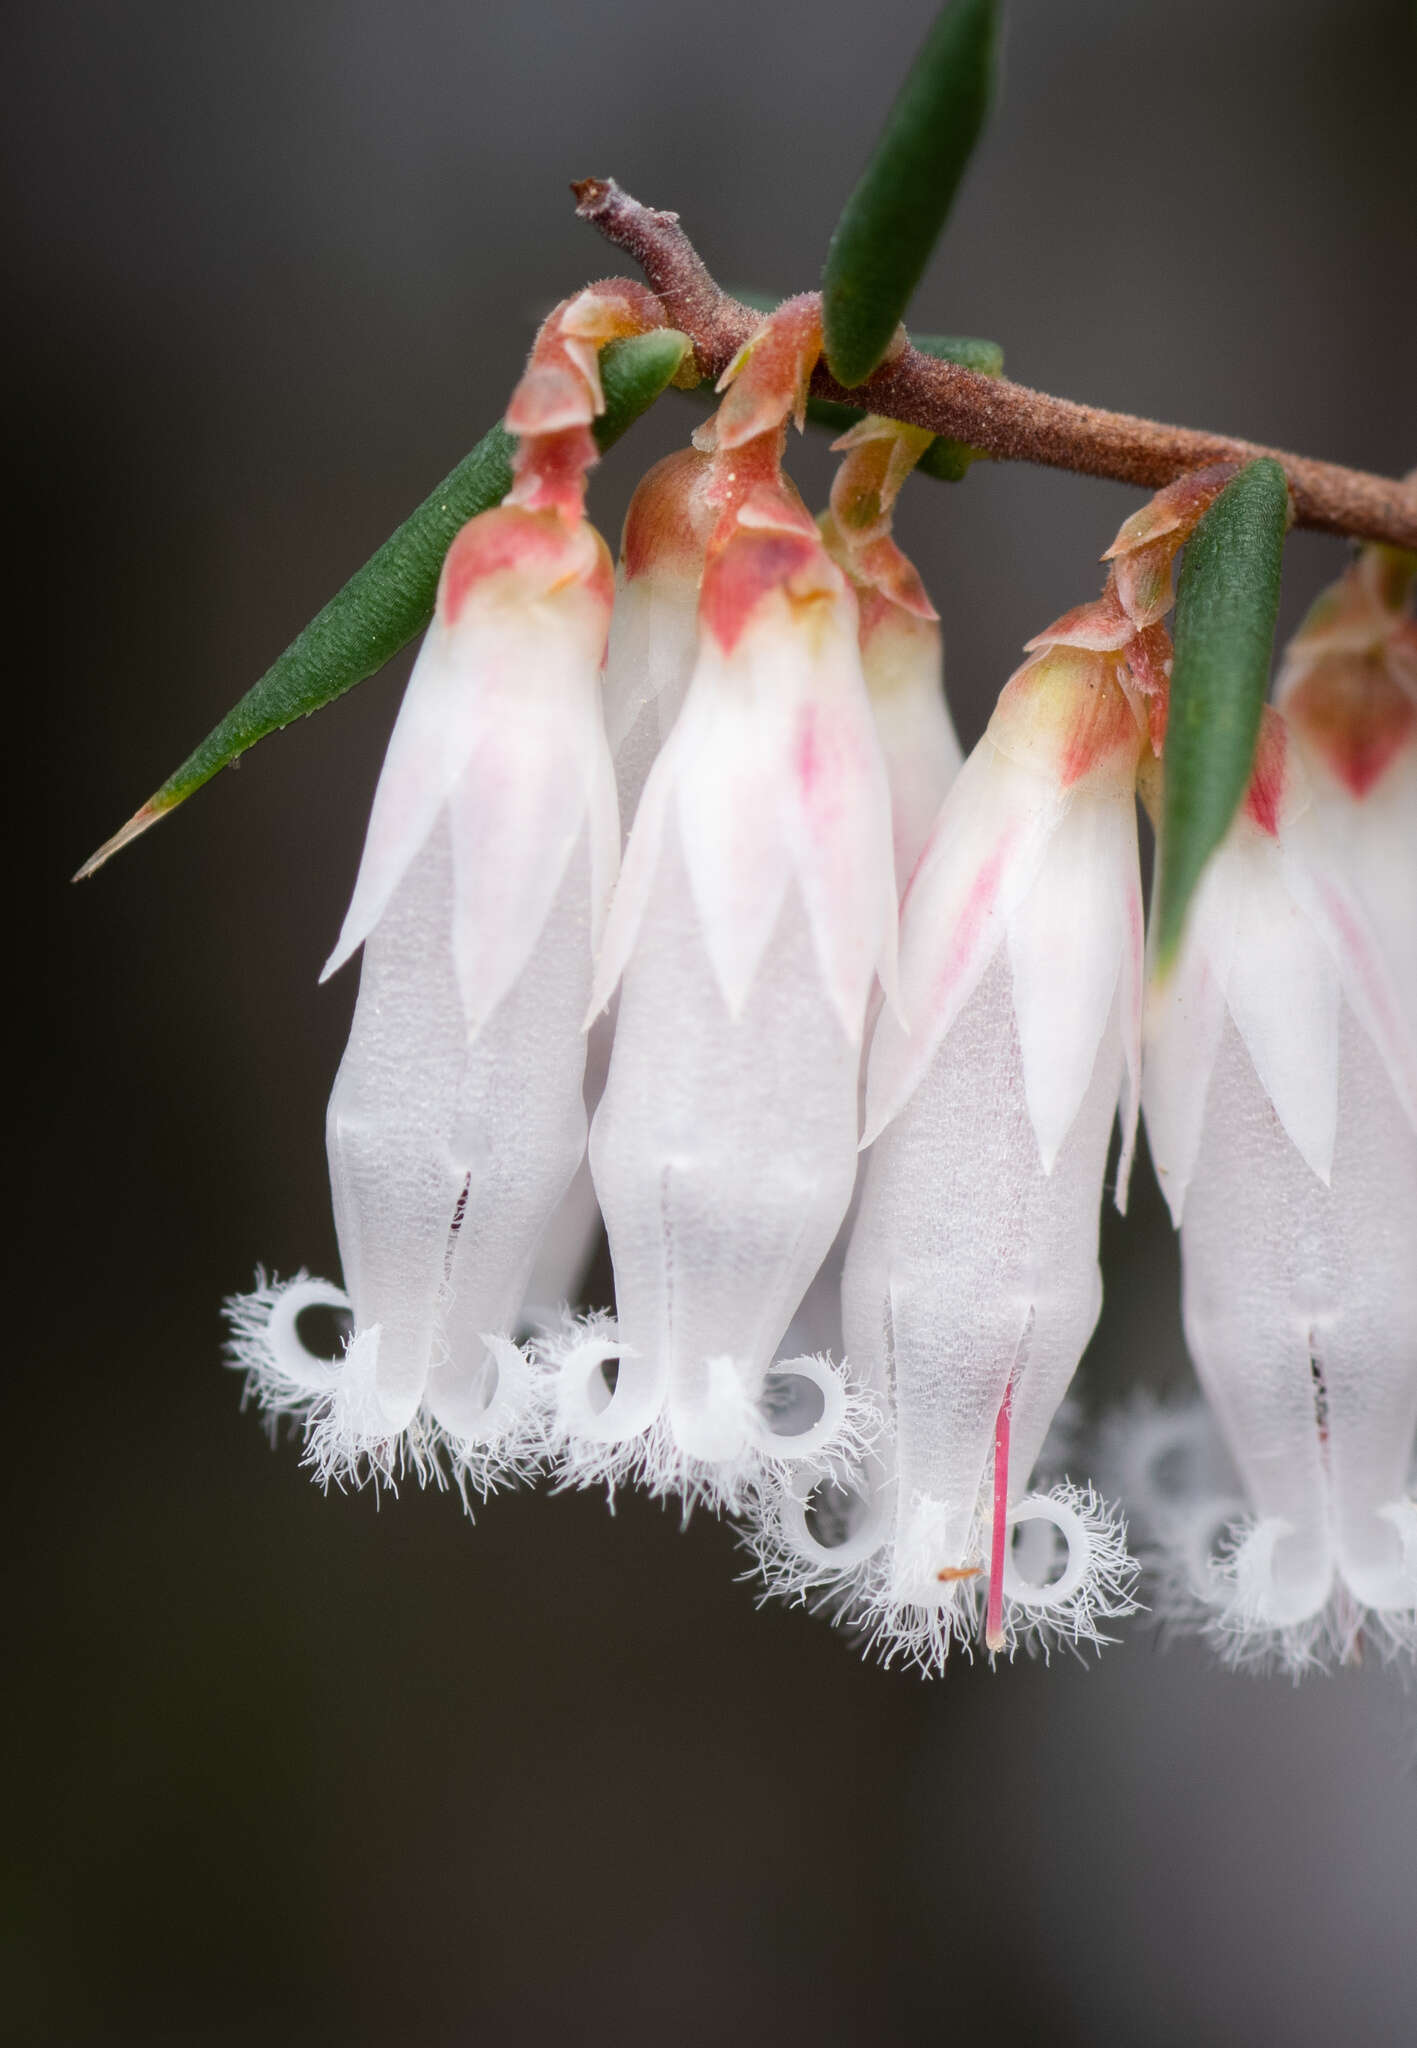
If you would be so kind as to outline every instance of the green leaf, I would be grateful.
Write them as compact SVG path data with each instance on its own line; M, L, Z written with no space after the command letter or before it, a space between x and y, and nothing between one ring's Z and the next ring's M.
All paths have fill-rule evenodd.
M882 361L929 259L986 118L992 91L998 8L995 0L946 0L912 67L867 169L845 207L830 246L823 275L823 310L826 352L834 375L848 388L863 382Z
M147 803L83 865L74 879L82 879L267 735L324 706L376 671L425 629L432 615L441 565L454 536L469 519L501 501L510 487L515 441L499 422L326 605ZM609 447L663 391L682 364L688 339L676 330L660 329L606 346L600 360L606 409L593 425L600 449Z
M1163 979L1175 963L1187 911L1207 861L1225 836L1250 780L1269 676L1279 596L1284 538L1290 515L1286 474L1275 460L1262 457L1240 471L1209 507L1186 546L1177 593L1174 658L1165 749L1158 882L1153 917L1155 973Z

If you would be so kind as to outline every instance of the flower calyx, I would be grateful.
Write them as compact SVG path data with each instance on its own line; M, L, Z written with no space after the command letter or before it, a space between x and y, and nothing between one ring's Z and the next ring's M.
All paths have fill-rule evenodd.
M658 299L645 287L630 280L610 279L594 283L559 304L542 324L504 417L507 430L519 438L512 488L505 501L534 511L555 510L572 523L582 516L587 473L599 457L591 424L606 409L599 371L599 351L604 345L666 325Z
M1311 761L1355 799L1367 796L1417 741L1417 618L1412 607L1417 580L1417 555L1374 544L1361 550L1342 577L1319 596L1286 652L1275 694Z
M819 521L824 544L856 586L859 598L870 592L920 619L934 622L938 617L916 569L894 539L892 531L894 507L901 488L933 438L925 429L871 414L831 445L843 457L832 485L830 508Z

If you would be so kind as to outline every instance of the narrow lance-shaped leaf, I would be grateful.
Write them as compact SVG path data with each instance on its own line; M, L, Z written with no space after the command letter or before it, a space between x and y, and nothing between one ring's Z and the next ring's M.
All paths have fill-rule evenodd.
M325 705L376 671L423 631L432 617L440 568L450 543L466 521L501 501L510 487L516 441L499 422L326 605L141 809L83 865L74 879L87 876L264 737ZM688 340L675 329L659 329L607 345L600 359L606 411L593 423L597 443L603 451L664 391L683 361Z
M996 0L947 0L914 63L867 169L847 203L832 240L823 274L823 317L827 357L834 375L847 387L862 383L883 360L932 252L986 118L992 90L997 19Z
M1242 468L1210 506L1185 547L1175 613L1175 648L1165 749L1158 883L1153 919L1155 972L1163 978L1174 964L1189 905L1208 859L1225 836L1250 780L1268 682L1279 596L1284 538L1290 516L1288 485L1281 465L1264 457Z

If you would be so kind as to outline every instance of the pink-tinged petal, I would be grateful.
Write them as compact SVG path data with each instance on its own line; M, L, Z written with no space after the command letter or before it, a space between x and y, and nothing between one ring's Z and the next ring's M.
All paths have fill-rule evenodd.
M784 599L809 603L814 596L835 598L841 586L841 575L826 555L814 525L806 531L786 530L775 524L740 531L713 555L705 572L700 603L700 624L725 658L731 657L754 616L762 607L773 606L780 612Z
M1296 806L1308 802L1307 790L1295 776L1295 765L1284 721L1272 707L1266 706L1263 711L1250 781L1243 803L1243 817L1272 839L1278 836L1282 820L1293 814Z
M1227 1012L1226 992L1234 946L1238 899L1243 884L1221 851L1211 862L1197 890L1181 955L1161 993L1152 993L1145 1012L1142 1098L1149 1148L1157 1178L1175 1224L1179 1228L1200 1148L1208 1093Z
M1138 867L1134 800L1079 796L1072 802L1051 837L1046 860L1008 921L1008 943L1027 1104L1045 1174L1050 1173L1089 1088L1129 941L1125 903Z
M503 506L470 521L454 542L444 563L435 617L414 666L381 773L354 895L340 937L321 978L332 974L367 937L480 749L490 748L493 776L502 732L525 716L534 720L562 702L563 691L585 714L594 703L614 579L605 545L589 526L568 526L559 516Z
M869 1144L913 1094L943 1037L977 986L1003 938L1009 917L1035 879L1066 804L1056 779L1009 761L986 735L962 768L947 797L908 890L902 912L899 973L901 1017L885 1010L876 1027L868 1069L865 1142Z
M379 922L414 857L421 850L487 727L485 701L470 683L465 646L440 621L434 620L414 666L381 772L354 892L336 945L321 973L323 982L348 960ZM492 651L485 646L477 651L485 658Z
M889 782L859 662L853 607L843 602L836 625L820 631L817 658L799 703L792 741L786 834L826 986L844 1031L852 1042L860 1041L872 979L878 971L888 998L895 1001L897 901Z
M1362 801L1417 743L1417 704L1397 677L1376 659L1326 656L1312 663L1280 698L1284 713L1307 757L1339 782L1352 798Z
M676 782L675 805L686 867L710 962L731 1015L740 1013L777 921L792 872L784 818L797 693L790 679L751 659L762 647L762 634L754 634L743 657L725 662L705 635L698 667L673 737L682 762Z
M987 735L1001 754L1069 789L1081 785L1117 793L1134 790L1141 740L1138 724L1119 681L1120 658L1106 652L1061 645L1050 647L1019 668L1004 686L990 721Z

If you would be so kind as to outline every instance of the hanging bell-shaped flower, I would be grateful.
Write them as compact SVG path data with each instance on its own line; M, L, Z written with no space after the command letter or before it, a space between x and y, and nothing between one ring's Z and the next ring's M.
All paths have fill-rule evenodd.
M327 976L363 944L364 960L351 1038L331 1096L327 1128L336 1221L354 1332L342 1361L309 1359L293 1325L248 1305L239 1332L239 1361L253 1371L262 1401L306 1417L311 1459L325 1478L448 1453L462 1479L481 1489L523 1462L536 1435L531 1371L511 1340L538 1241L584 1150L583 1031L593 954L619 851L615 794L598 690L612 590L609 556L594 530L557 512L505 505L470 522L444 562L435 617L412 674L379 782L357 884Z
M1018 672L946 799L903 906L900 962L901 1016L882 1012L868 1066L866 1141L873 1142L842 1289L847 1360L892 1414L893 1429L850 1486L835 1480L811 1499L784 1491L766 1514L759 1552L778 1591L822 1590L890 1657L939 1670L952 1640L972 1641L985 1617L991 1651L1032 1630L1098 1640L1100 1620L1129 1610L1130 1567L1118 1532L1089 1490L1025 1499L1030 1474L1099 1312L1098 1215L1109 1134L1124 1086L1126 1152L1135 1115L1142 927L1134 793L1141 735L1111 653L1053 645Z
M1231 1655L1300 1665L1350 1651L1360 1629L1389 1644L1417 1640L1417 1503L1409 1496L1417 1385L1417 1045L1387 953L1351 884L1327 810L1312 804L1296 748L1280 714L1267 710L1248 799L1198 887L1180 959L1150 1025L1144 1090L1149 1144L1182 1241L1184 1322L1193 1359L1243 1484L1250 1512L1213 1551L1196 1603ZM1176 1512L1172 1540L1192 1553L1198 1547Z
M895 912L888 791L861 671L854 600L808 518L783 491L764 490L711 558L703 582L698 659L681 715L650 773L632 831L596 979L596 1006L621 985L614 1053L589 1152L615 1265L618 1334L613 1392L603 1370L610 1338L595 1330L555 1346L560 1434L568 1472L584 1480L626 1477L722 1503L739 1499L767 1458L816 1455L848 1421L841 1385L815 1362L797 1362L792 1377L813 1382L817 1416L798 1436L779 1431L784 1389L766 1386L776 1347L847 1206L855 1173L859 1047L872 976L892 977Z
M665 458L647 473L633 494L623 530L604 681L605 723L615 770L622 838L631 828L647 775L677 717L689 683L697 647L697 609L706 548L720 511L708 494L710 462L691 447ZM587 1159L583 1159L543 1238L527 1291L526 1313L529 1323L546 1328L580 1293L600 1238L601 1218ZM589 1028L584 1089L588 1115L593 1115L604 1089L614 1037L614 1002Z

